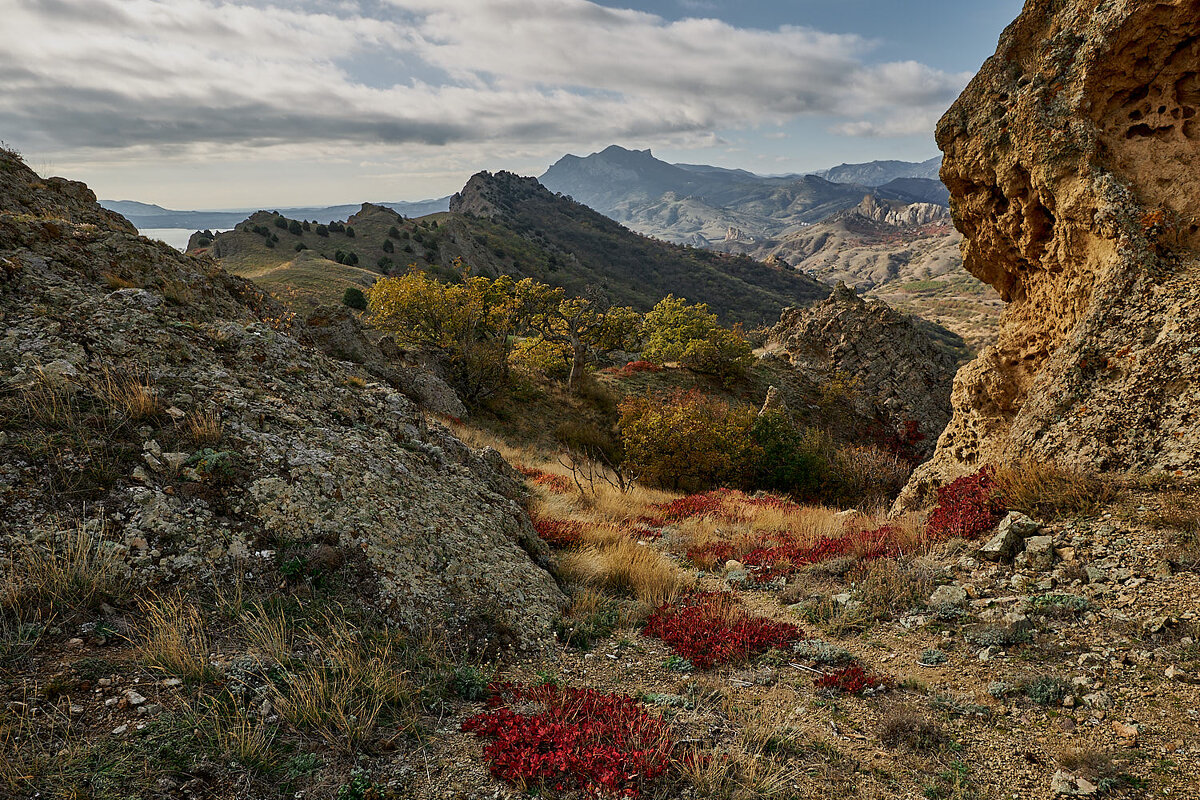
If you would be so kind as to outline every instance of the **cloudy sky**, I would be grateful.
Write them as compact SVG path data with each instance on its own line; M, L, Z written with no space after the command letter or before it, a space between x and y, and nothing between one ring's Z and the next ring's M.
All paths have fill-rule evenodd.
M175 208L267 207L435 197L455 191L478 169L508 169L536 176L566 151L584 155L613 143L652 150L661 158L783 174L878 158L922 160L936 154L931 126L993 49L1001 29L1020 12L1020 0L291 0L0 0L0 139L20 150L37 170L85 180L104 198L141 200Z

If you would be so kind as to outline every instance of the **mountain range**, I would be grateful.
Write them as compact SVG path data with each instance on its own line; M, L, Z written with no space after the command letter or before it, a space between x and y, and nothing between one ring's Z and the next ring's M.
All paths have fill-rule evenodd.
M671 241L703 247L724 240L734 231L742 238L763 239L777 237L857 205L869 194L887 201L947 204L948 192L936 178L938 158L922 163L887 161L835 167L815 175L760 176L750 172L702 165L671 164L654 157L650 150L630 150L614 145L585 157L566 155L538 178L543 185L589 206L639 232Z

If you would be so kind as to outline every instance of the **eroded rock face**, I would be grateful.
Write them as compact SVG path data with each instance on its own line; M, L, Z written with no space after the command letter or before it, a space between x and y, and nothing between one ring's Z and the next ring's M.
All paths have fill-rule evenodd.
M919 458L930 455L935 439L950 418L949 393L956 364L954 358L923 331L914 318L896 311L881 302L864 300L841 282L828 299L808 309L786 309L768 337L767 348L787 357L792 366L821 386L836 378L850 382L857 412L864 417L877 419L890 429L890 438Z
M306 569L337 570L326 578L353 599L413 628L437 627L530 646L547 640L563 596L549 571L550 555L522 507L520 479L494 451L475 452L425 417L393 384L368 371L373 354L362 349L361 332L335 311L296 320L250 282L228 275L214 263L138 236L124 220L101 210L83 184L40 179L15 158L0 152L0 264L16 265L0 288L0 382L5 421L0 451L0 571L25 544L75 517L106 538L137 585L210 586L243 572L266 573L294 559ZM103 390L107 376L131 376L157 394L158 409L133 420ZM199 445L187 436L188 416L213 411L225 428L219 441ZM32 412L21 398L41 384L54 388L68 412ZM308 343L318 342L339 353L335 359Z
M995 288L1008 303L997 342L957 374L953 395L954 417L941 438L934 458L918 470L900 502L904 507L922 506L933 487L987 463L1018 457L1057 461L1067 466L1125 472L1159 471L1183 475L1200 474L1200 265L1195 251L1200 240L1200 38L1196 35L1200 6L1197 2L1032 1L1001 38L997 51L938 125L938 143L946 154L941 177L951 191L954 222L963 234L964 267Z

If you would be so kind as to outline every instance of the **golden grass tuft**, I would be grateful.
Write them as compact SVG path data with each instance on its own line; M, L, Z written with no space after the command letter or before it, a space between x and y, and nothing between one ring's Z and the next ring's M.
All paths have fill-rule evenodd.
M189 682L201 683L215 678L218 671L208 662L208 639L203 617L196 607L175 596L155 596L140 603L141 616L136 635L138 658L144 665Z
M128 373L118 373L106 368L95 382L94 391L109 409L132 421L137 421L157 416L161 410L161 402L156 389L148 377L140 375L136 370Z
M561 559L560 569L564 577L578 582L590 588L635 598L649 606L655 607L674 600L691 589L695 580L653 547L639 544L623 536L618 536L607 543L585 547L580 550L568 553Z
M230 695L221 701L212 701L204 711L197 715L195 729L207 742L210 748L253 771L264 771L272 765L272 748L278 736L277 728L259 719L251 717L238 708L238 699Z
M197 446L212 445L220 441L224 434L223 422L220 413L213 409L203 411L195 410L188 414L183 425L185 434L190 442Z
M81 523L49 536L47 543L30 543L15 556L13 568L7 572L0 587L0 606L24 609L49 605L55 608L94 608L104 600L120 598L128 591L128 582L125 566L106 542L104 526L95 534Z
M1002 467L994 474L999 497L1008 508L1019 510L1042 519L1050 519L1075 514L1094 514L1117 500L1121 493L1120 487L1110 479L1046 462L1020 460Z
M354 752L376 732L386 718L404 728L415 726L415 691L401 665L395 643L386 638L370 638L346 621L330 617L328 633L310 638L309 644L319 656L288 671L275 703L282 717L298 728L316 732L330 745L345 752Z

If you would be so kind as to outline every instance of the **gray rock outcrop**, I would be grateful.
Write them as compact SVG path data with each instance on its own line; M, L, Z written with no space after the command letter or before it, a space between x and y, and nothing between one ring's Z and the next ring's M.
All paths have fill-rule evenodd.
M896 441L920 457L928 455L950 416L949 396L956 360L936 344L912 318L876 301L865 301L841 283L828 299L808 309L786 309L767 339L767 349L787 358L793 367L819 385L836 378L851 385L853 398L858 414L883 421Z
M434 627L530 648L546 640L564 598L548 569L550 556L523 509L519 478L496 453L474 452L422 414L393 384L364 368L401 369L373 362L373 350L360 350L360 330L338 316L300 321L252 284L223 272L215 263L140 237L124 219L100 208L85 185L58 179L42 180L13 155L0 150L0 264L7 265L0 288L0 384L4 385L5 446L0 448L0 569L19 569L20 550L75 518L119 556L134 584L186 587L223 581L236 570L268 571L295 557L337 569L336 584L354 600L412 628ZM220 438L201 444L188 437L187 422L204 413L221 421ZM340 352L336 360L308 343L319 341ZM38 445L50 435L61 443L55 450ZM53 397L52 410L36 405Z

